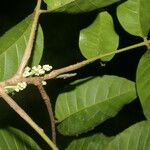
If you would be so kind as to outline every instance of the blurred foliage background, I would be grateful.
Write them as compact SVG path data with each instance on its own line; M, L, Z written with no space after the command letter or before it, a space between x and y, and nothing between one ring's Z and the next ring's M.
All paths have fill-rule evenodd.
M97 13L102 10L97 10L92 12L81 14L71 15L62 13L52 14L45 14L41 15L40 20L43 29L45 41L43 57L40 64L45 64L50 63L54 68L59 68L65 66L84 60L84 57L81 55L78 44L80 30L86 27L92 23L96 17ZM138 62L145 50L140 47L140 48L124 53L118 54L114 57L112 61L108 62L105 67L102 67L99 62L96 62L87 66L76 71L78 74L77 76L71 79L63 80L52 80L48 82L46 89L51 98L54 107L56 99L59 93L66 84L72 81L77 79L82 78L89 76L96 76L106 74L110 74L119 76L127 78L131 80L135 81L136 67L137 69ZM80 136L86 136L90 134L102 132L108 136L115 135L124 130L124 129L137 122L145 119L138 99L135 100L135 101L127 105L119 112L117 116L106 121L102 124L94 129L95 130ZM36 0L15 0L11 1L2 1L0 5L0 37L8 30L19 22L27 16L32 13L36 4ZM13 95L13 97L17 102L21 106L22 106L27 113L30 114L34 121L38 123L46 132L46 133L50 135L50 125L46 109L44 105L36 88L34 87L29 87L24 91L17 94ZM37 135L32 128L28 125L13 111L9 107L6 103L1 100L0 103L0 127L13 126L20 129L30 135L44 150L49 149L46 145ZM121 26L120 26L116 17L116 8L118 4L115 4L105 8L112 16L114 20L115 28L120 37L120 48L124 47L140 42L142 39L131 35L124 31ZM64 137L58 133L57 140L60 149L64 149L72 139L77 137ZM43 9L45 6L43 3Z

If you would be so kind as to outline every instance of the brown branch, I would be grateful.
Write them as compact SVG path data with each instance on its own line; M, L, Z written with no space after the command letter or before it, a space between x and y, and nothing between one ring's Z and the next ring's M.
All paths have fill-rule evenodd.
M43 129L38 126L31 118L18 104L7 94L5 92L1 87L0 90L0 94L1 96L8 105L22 118L38 133L49 145L52 149L57 150L58 150L58 149L54 143L50 140L44 132Z
M23 56L21 63L19 67L16 75L19 76L21 76L24 70L25 66L26 66L31 55L32 50L34 42L34 41L36 34L36 30L38 25L38 21L40 14L41 0L38 0L37 5L35 9L34 15L33 17L33 21L30 34L28 42Z
M65 79L73 77L77 75L77 73L69 73L67 74L62 74L57 76L56 78L59 79Z
M52 136L52 140L55 144L56 142L56 135L55 122L54 115L52 110L52 106L51 103L50 98L44 88L41 84L38 84L37 86L40 93L42 97L42 99L43 99L47 109L51 123Z
M48 74L44 75L45 76L35 77L37 76L33 77L25 78L24 77L20 77L15 80L12 78L0 83L0 85L7 86L11 85L15 85L19 82L27 82L28 84L32 84L36 85L40 82L46 80L52 79L57 77L58 76L62 74L64 74L68 72L73 71L89 64L101 58L99 57L101 56L97 56L97 57L92 58L78 63L76 64L65 67L58 69L54 70Z
M4 87L7 86L11 85L15 85L19 82L27 82L28 84L32 84L36 85L40 82L46 80L53 79L62 74L64 74L75 70L83 67L89 64L94 62L95 61L108 56L119 53L126 51L131 50L138 47L144 46L147 44L144 42L140 42L142 43L135 44L131 46L126 47L118 50L114 51L101 55L97 56L87 60L85 60L76 64L74 64L69 66L54 70L48 74L44 75L45 76L35 77L37 76L33 77L25 78L21 77L17 78L13 78L6 80L2 82L0 82L0 85ZM148 43L150 43L150 40L148 40Z
M9 95L5 93L4 87L5 87L7 81L6 81L0 83L0 97L2 97L13 110L19 115L35 130L47 143L53 150L58 150L57 146L52 142L44 132L30 117ZM34 42L36 35L36 30L38 26L38 21L41 11L40 13L41 2L42 2L41 0L37 0L37 4L34 13L33 20L31 28L31 30L29 38L24 54L21 62L16 74L10 79L8 81L16 81L21 79L24 69L28 62L31 55L32 50L34 43Z
M11 85L15 85L20 82L27 82L28 84L32 84L37 85L40 81L47 80L55 78L60 75L68 72L73 71L91 63L95 61L104 57L119 53L136 48L142 46L149 44L150 44L150 40L139 43L134 45L123 48L119 50L110 52L106 54L95 57L70 66L55 70L48 74L42 77L36 77L24 78L23 79L22 74L27 63L30 57L34 42L36 30L38 23L39 16L41 12L40 11L41 0L38 0L38 2L35 10L35 14L33 20L32 28L31 29L31 33L29 39L22 61L18 70L16 76L13 77L0 83L0 95L9 105L12 108L29 124L38 132L41 136L53 149L57 149L57 148L45 134L41 128L36 125L33 121L19 105L8 95L4 92L4 87L7 86Z

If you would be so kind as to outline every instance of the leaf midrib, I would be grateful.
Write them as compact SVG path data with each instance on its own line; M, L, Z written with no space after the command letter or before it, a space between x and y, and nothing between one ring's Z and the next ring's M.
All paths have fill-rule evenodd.
M75 114L80 113L78 112L85 111L83 110L96 106L94 105L99 105L100 103L104 103L113 99L117 97L119 97L128 93L132 92L134 90L130 90L130 91L125 92L119 95L120 96L115 96L110 98L106 100L105 98L105 100L94 104L83 108L84 109L81 109L77 112L75 112L60 120L58 119L59 122L61 122L69 118Z

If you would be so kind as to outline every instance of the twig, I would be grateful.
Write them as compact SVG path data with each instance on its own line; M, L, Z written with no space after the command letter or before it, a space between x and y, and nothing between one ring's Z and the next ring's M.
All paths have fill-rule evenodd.
M34 84L37 81L47 80L55 78L60 75L63 74L70 72L83 67L94 62L95 61L108 56L119 53L134 49L135 48L143 46L145 46L145 42L140 42L142 43L135 44L131 46L126 47L118 50L114 51L104 54L91 58L87 60L85 60L76 64L71 65L69 66L54 70L48 74L47 74L42 77L34 77L28 78L25 80L23 80L30 84ZM148 42L150 43L150 39Z
M34 15L33 17L33 21L30 34L28 42L23 56L21 63L19 67L16 75L19 76L21 76L24 70L25 66L26 66L31 55L32 50L33 46L36 33L36 30L38 25L38 21L40 14L41 0L38 0L37 5L35 9Z
M44 10L40 10L41 15L42 14L51 13L53 11Z
M66 74L59 75L55 78L60 79L65 79L73 77L77 75L77 73L70 73Z
M20 77L14 80L14 78L12 78L2 82L0 82L0 85L4 87L7 86L11 85L15 85L19 82L27 82L28 84L32 84L36 85L40 82L44 80L47 80L55 78L60 75L63 74L70 72L83 67L95 61L100 59L114 54L121 53L126 51L131 50L138 47L144 46L147 44L144 42L140 42L142 43L135 44L131 46L126 47L118 50L114 51L101 55L97 56L87 60L85 60L76 64L71 65L66 67L54 70L48 74L45 75L40 77L32 77L26 78ZM146 42L150 43L150 40L149 40Z
M51 123L52 136L52 140L55 144L56 142L56 135L55 122L54 115L52 110L52 106L51 103L50 98L44 88L41 84L38 84L37 86L40 93L42 97L42 99L43 99L47 109Z
M150 43L148 39L146 38L144 38L144 41L148 51L149 49L150 51Z
M52 142L44 132L43 129L40 128L28 115L8 94L6 94L4 90L3 91L5 84L2 83L0 86L0 95L8 104L12 109L16 112L39 134L48 144L53 150L58 150L57 146ZM36 35L36 30L38 26L38 21L40 14L41 0L38 0L37 3L34 13L32 25L30 34L28 42L23 56L22 60L15 76L9 80L16 81L21 78L25 67L26 66L31 55L32 49L34 44L34 40Z
M5 92L1 87L0 89L0 94L1 96L8 105L22 118L36 131L47 143L53 150L58 150L58 148L56 146L48 137L44 132L43 129L38 126L28 115L15 101L7 94Z
M41 12L37 10L40 10L41 0L38 0L37 6L36 8L32 26L31 32L27 46L21 63L19 68L16 74L20 76L16 78L16 76L13 77L0 83L0 95L10 106L12 108L29 124L33 127L46 142L55 150L57 150L58 149L52 141L48 138L40 127L38 127L37 123L36 125L33 121L25 112L22 108L20 108L12 98L4 92L3 88L6 86L12 85L16 85L19 82L27 82L27 83L36 85L36 83L44 80L48 80L54 78L55 78L60 75L68 72L73 71L91 63L104 57L115 54L119 53L136 48L142 46L147 45L147 43L150 44L150 40L146 41L130 46L121 49L116 51L113 51L109 53L92 58L78 63L70 66L55 70L48 74L42 77L36 77L24 78L21 76L26 65L30 57L34 41L36 30L37 25L38 23L38 19Z

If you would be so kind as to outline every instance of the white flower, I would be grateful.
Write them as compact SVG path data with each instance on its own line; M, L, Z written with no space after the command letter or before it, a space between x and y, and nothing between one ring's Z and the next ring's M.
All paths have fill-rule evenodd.
M23 77L29 77L31 75L30 72L24 72L23 75Z
M32 71L31 69L32 74L36 75L37 76L45 74L45 70L42 69L41 65L36 66L32 67Z
M42 85L46 85L48 83L46 81L42 81Z
M31 71L30 73L31 68L30 67L26 67L23 74L23 77L27 77L31 75Z
M52 68L52 66L51 66L47 64L42 66L41 65L35 66L31 67L33 68L27 67L25 69L23 75L23 77L27 77L35 75L36 76L44 75L46 71L50 71Z
M21 82L23 83L18 83L17 86L21 88L19 89L23 89L22 90L26 88L27 87L27 83L25 82Z
M19 92L21 89L21 91L25 89L27 87L27 83L25 82L21 82L16 85L6 86L5 88L5 92L8 93L10 92L8 91L13 92L14 91Z
M27 83L25 82L20 82L22 83L18 83L15 88L15 91L18 92L21 90L23 90L27 87Z
M41 69L39 69L39 74L41 75L45 74L45 70Z
M43 69L46 71L50 71L52 68L53 67L47 64L45 65L43 65Z
M33 71L37 72L40 68L41 67L33 66L31 71Z
M15 90L17 92L19 92L20 91L18 87L16 87Z
M32 69L31 68L27 66L25 69L26 72L28 72Z

